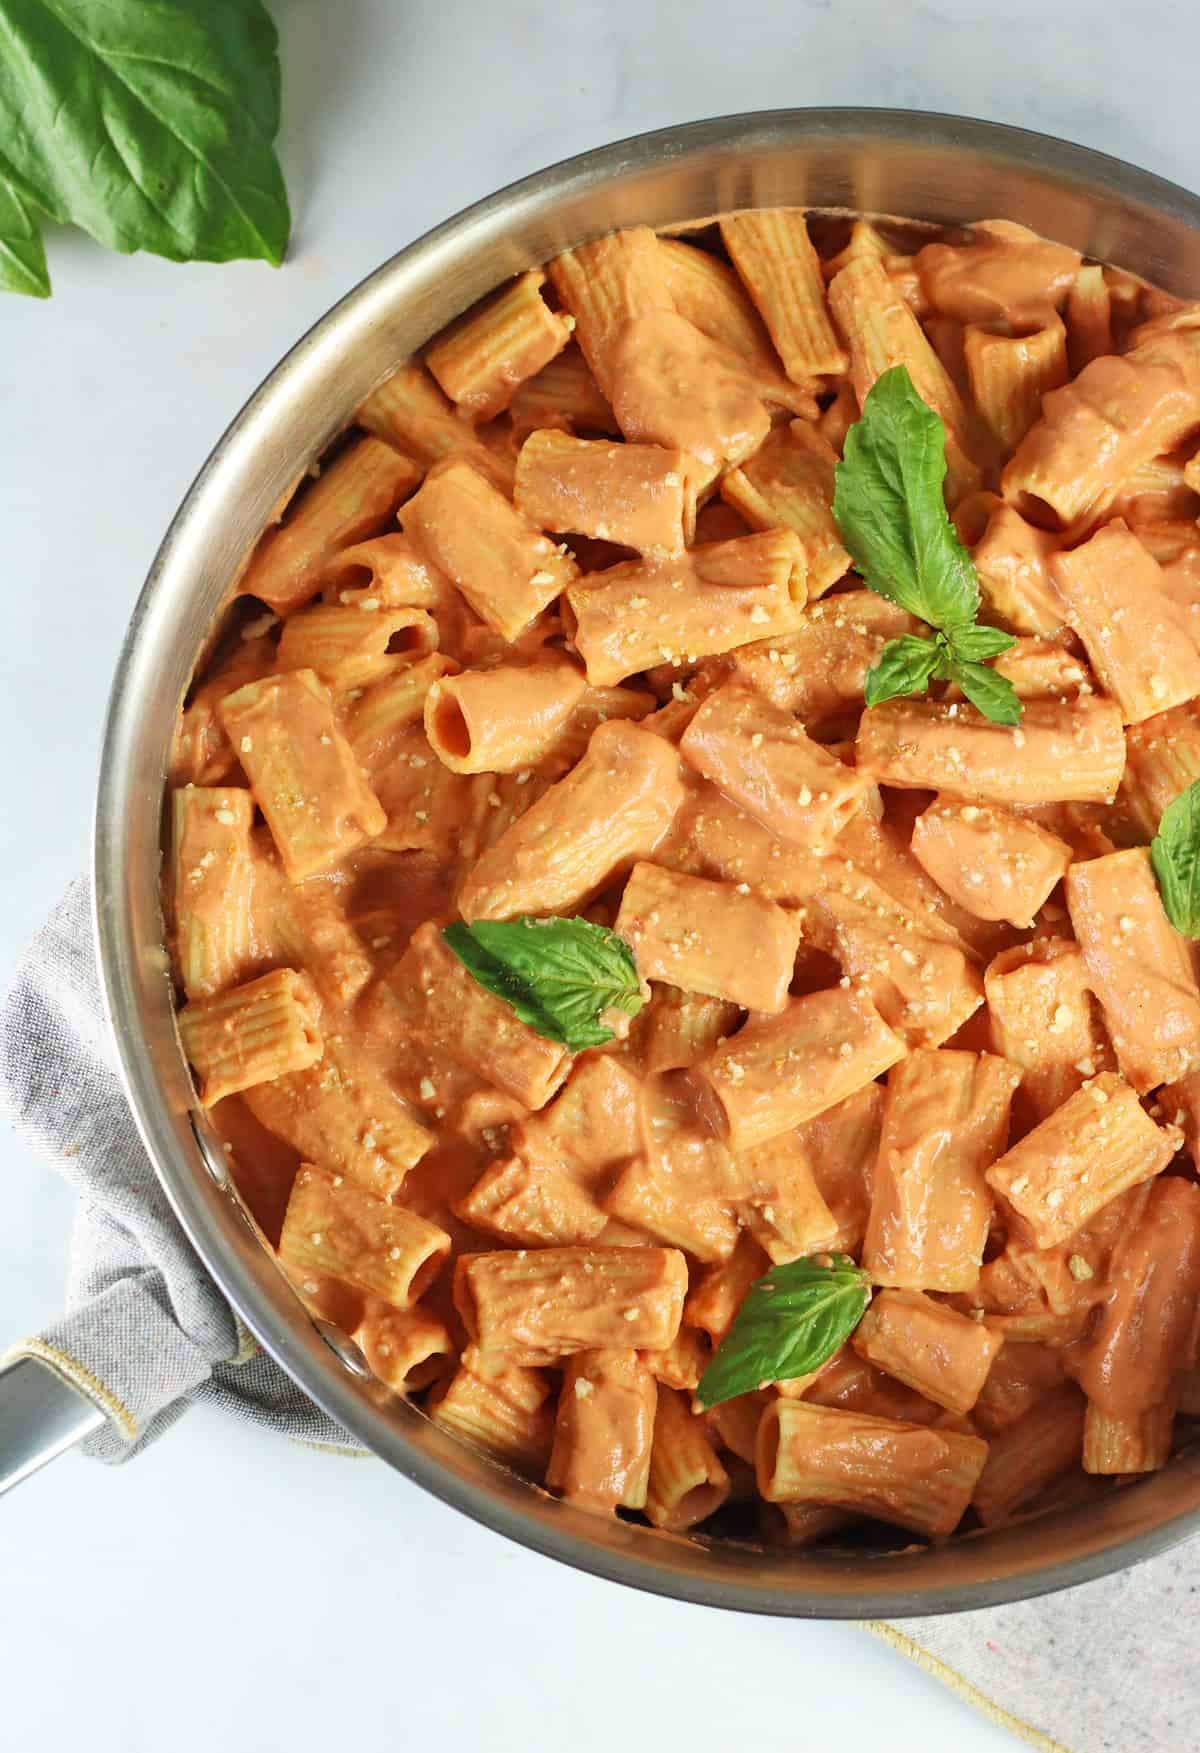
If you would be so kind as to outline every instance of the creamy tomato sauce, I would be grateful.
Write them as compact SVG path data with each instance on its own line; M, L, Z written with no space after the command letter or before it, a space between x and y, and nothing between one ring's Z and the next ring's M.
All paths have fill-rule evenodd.
M1163 1466L1200 1407L1199 997L1193 945L1169 922L1147 848L1164 810L1200 773L1200 311L1004 218L955 233L783 211L742 214L672 239L639 228L578 247L492 296L384 383L247 562L214 649L182 710L172 765L168 907L184 1044L245 1202L308 1310L353 1336L376 1375L461 1439L590 1511L798 1545L881 1520L933 1539L1065 1500L1092 1475L1126 1476ZM997 722L947 682L866 707L868 679L891 643L930 632L856 573L832 500L845 439L881 374L898 365L943 425L947 505L980 581L980 622L1014 637L994 665L1021 705L1020 724ZM634 985L596 1002L594 1044L573 1046L467 966L443 931L528 918L615 928ZM863 1286L853 1321L808 1370L786 1364L804 1309L776 1311L743 1391L712 1404L700 1378L749 1343L738 1319L804 1264Z

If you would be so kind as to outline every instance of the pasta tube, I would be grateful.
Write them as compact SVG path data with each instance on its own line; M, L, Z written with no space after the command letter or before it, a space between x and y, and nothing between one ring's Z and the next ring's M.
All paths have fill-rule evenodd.
M663 987L654 993L643 1015L643 1057L646 1071L651 1074L689 1067L709 1054L723 1037L732 1032L739 1019L739 1008L732 1003L671 987Z
M988 1054L920 1049L891 1070L862 1262L876 1284L947 1292L972 1290L978 1279L994 1205L984 1174L1005 1149L1010 1101L1019 1074L1003 1060Z
M1173 1401L1180 1379L1195 1366L1200 1328L1200 1187L1171 1175L1153 1183L1140 1218L1118 1246L1111 1271L1111 1288L1087 1334L1071 1357L1070 1368L1094 1407L1118 1417L1144 1414Z
M693 662L796 627L806 600L807 565L803 547L793 532L778 530L694 547L675 560L626 561L584 578L568 590L567 601L575 622L574 639L593 685L606 687L659 663Z
M1063 1242L1120 1193L1161 1172L1182 1140L1177 1128L1159 1128L1141 1107L1133 1090L1117 1074L1103 1073L1083 1087L987 1170L987 1183L1005 1198L1026 1226L1036 1246L1042 1250Z
M433 1136L420 1124L368 1057L340 1031L327 1034L322 1062L311 1069L276 1078L247 1090L242 1099L256 1119L298 1153L386 1198L398 1190L408 1170L433 1146Z
M804 213L798 209L761 209L728 216L721 221L721 237L773 340L789 378L798 384L825 374L840 375L849 363L836 335L828 313L820 261L810 241Z
M856 740L858 769L886 785L948 792L1011 806L1061 801L1112 802L1123 772L1125 754L1121 712L1116 703L1087 697L1068 702L1032 700L1025 705L1020 726L1014 730L989 720L966 704L895 698L864 713Z
M546 277L540 269L524 273L444 332L425 352L425 365L460 413L475 421L487 421L506 409L518 385L538 372L567 345L573 324L548 308L540 293Z
M864 786L858 774L809 738L792 716L745 685L731 682L717 689L702 704L681 739L680 751L687 763L779 837L811 850L830 844L859 806Z
M532 914L575 911L617 874L652 853L669 828L683 794L677 752L663 740L619 719L597 726L585 756L569 774L519 817L481 857L459 891L459 906L464 920L500 919Z
M461 418L421 364L410 362L403 364L372 392L356 413L358 424L417 460L420 475L448 459L459 459L485 477L502 493L511 492L513 473L511 465L479 439L469 424Z
M466 1348L461 1366L451 1380L432 1394L425 1407L433 1423L496 1461L538 1476L543 1472L551 1449L554 1421L549 1384L541 1372L515 1365L506 1360L484 1358L473 1345Z
M969 1505L988 1455L988 1444L972 1436L779 1398L765 1410L759 1428L756 1473L760 1494L771 1503L817 1502L891 1522L932 1538L952 1534Z
M1022 1133L1047 1118L1081 1087L1084 1081L1111 1062L1107 1041L1097 1017L1082 953L1075 942L1061 938L1041 938L1031 944L1016 946L999 954L986 970L984 983L994 1043L998 1052L1021 1071L1021 1083L1013 1102Z
M553 1362L574 1352L623 1346L650 1351L662 1350L672 1342L678 1329L687 1285L686 1261L677 1250L653 1247L559 1248L459 1256L456 1266L454 1292L456 1306L471 1337L485 1353L501 1352L516 1362L532 1365Z
M408 607L382 610L372 598L357 606L316 604L286 618L278 650L278 667L281 671L310 670L335 692L364 685L381 678L401 658L423 658L435 650L438 640L437 623L423 609Z
M409 537L400 532L390 532L341 549L326 568L326 600L357 608L371 601L381 610L403 607L436 610L444 601L450 583L421 557Z
M697 457L711 480L724 464L736 464L758 447L769 429L769 416L742 361L712 342L675 309L658 240L646 227L635 227L569 250L549 264L549 275L565 306L575 316L577 340L627 439L681 449Z
M787 428L777 428L739 468L726 472L721 481L721 497L743 516L753 530L787 528L795 531L803 543L808 565L808 592L811 600L820 597L849 570L850 562L831 512L837 454L806 420L796 420Z
M572 343L535 376L523 382L514 393L509 409L509 416L516 437L536 431L555 429L571 434L586 432L619 435L619 430L611 409L577 346Z
M221 718L250 779L252 791L265 816L290 881L299 882L326 869L384 829L387 817L354 759L351 749L335 720L329 695L312 670L297 670L248 685L225 697L220 706Z
M515 505L531 522L546 530L575 532L630 547L647 556L678 554L695 538L696 470L693 459L682 451L659 446L578 439L556 430L541 430L530 433L519 453L514 488Z
M549 1165L528 1163L518 1155L489 1167L464 1197L453 1202L453 1210L465 1223L485 1234L528 1247L582 1245L595 1240L608 1224L607 1214L585 1189L562 1170Z
M856 723L862 708L865 677L888 641L919 631L922 624L886 600L868 591L849 591L820 602L809 602L793 629L737 648L732 655L734 677L753 685L775 705L793 713L811 731L844 715Z
M1127 1414L1113 1414L1089 1402L1084 1420L1082 1462L1085 1473L1097 1475L1126 1475L1159 1470L1165 1466L1170 1457L1176 1407L1173 1400L1144 1411Z
M1057 537L1026 522L1012 506L1002 503L993 504L985 529L971 549L985 603L998 624L1019 633L1054 639L1061 637L1066 621L1066 610L1050 576L1049 562L1057 548Z
M279 1246L280 1257L298 1271L312 1270L334 1276L402 1310L413 1306L429 1286L450 1254L451 1240L445 1232L412 1212L379 1198L355 1183L329 1174L311 1164L301 1165L288 1206Z
M992 434L1006 450L1014 450L1041 413L1042 399L1047 392L1061 388L1067 381L1067 335L1062 322L1057 318L1025 335L1002 335L977 326L967 327L964 338L965 365L974 403Z
M961 322L1007 324L1016 329L1028 328L1062 306L1081 261L1079 250L1041 237L1023 225L1002 219L972 225L966 241L951 244L939 241L925 245L917 254L916 263L924 293L934 309Z
M1100 514L1138 464L1169 449L1200 421L1200 350L1195 333L1181 332L1152 336L1120 356L1108 355L1091 360L1071 383L1046 395L1041 416L1018 446L1003 475L1003 497L1033 521L1067 527Z
M760 397L769 405L783 408L812 419L816 402L809 382L794 383L787 377L764 325L735 270L718 257L679 238L659 236L658 247L668 289L676 311L719 347L738 358L744 365Z
M1179 1079L1200 1065L1200 992L1186 944L1167 919L1147 848L1132 848L1072 864L1066 879L1067 904L1092 987L1099 999L1120 1067L1136 1091L1143 1094L1164 1082Z
M992 1438L1020 1420L1042 1398L1058 1386L1065 1379L1061 1352L1049 1346L1034 1342L1005 1344L993 1363L972 1410L973 1421L985 1436Z
M1071 370L1076 374L1094 359L1117 352L1112 331L1112 303L1103 268L1098 264L1084 264L1078 269L1068 295L1065 312L1068 332L1068 347Z
M861 1089L905 1055L904 1042L886 1025L866 995L840 987L791 1000L780 1016L750 1022L697 1067L696 1076L712 1098L714 1114L735 1153L740 1153L808 1121Z
M656 1381L637 1351L627 1348L577 1352L567 1360L557 1408L554 1442L546 1473L547 1484L560 1492L566 1501L610 1513L619 1506L638 1510L646 1507L658 1390Z
M874 383L886 370L899 365L906 366L919 396L942 418L946 430L947 496L952 505L979 485L979 469L964 450L966 416L961 397L913 313L878 260L863 255L849 262L833 279L828 292L830 308L849 349L851 382L861 407Z
M533 665L502 664L488 669L473 669L433 681L424 699L424 727L431 749L445 766L458 773L511 772L536 765L546 754L584 695L587 681L577 665L564 655L550 652Z
M1200 777L1200 707L1190 702L1129 728L1126 738L1127 760L1121 792L1121 801L1147 840L1153 837L1165 808Z
M985 1526L999 1525L1036 1498L1063 1473L1081 1463L1085 1402L1074 1385L1067 1383L1037 1401L1024 1416L991 1437L985 1466L979 1477L972 1500L975 1511Z
M964 1415L973 1409L1004 1339L983 1325L918 1291L884 1289L872 1300L850 1342L861 1357L947 1410Z
M836 1251L857 1252L862 1243L871 1206L871 1188L881 1135L886 1091L874 1081L804 1124L795 1134L815 1184L837 1227L828 1245Z
M753 1283L767 1271L770 1262L763 1250L750 1235L744 1233L738 1237L736 1247L727 1259L709 1267L689 1295L684 1308L684 1323L707 1333L715 1345L727 1334Z
M389 976L389 984L401 1004L405 1028L478 1074L484 1083L501 1088L530 1110L543 1107L566 1074L568 1057L565 1047L540 1035L520 1019L510 1005L478 983L448 946L436 924L426 920L413 935L406 951Z
M398 1393L419 1392L446 1373L455 1355L455 1347L444 1324L421 1308L399 1309L370 1298L362 1318L351 1333L373 1374Z
M1018 927L1029 927L1072 861L1072 847L1036 823L990 806L963 802L938 796L914 822L911 850L929 876L959 904L984 919L1007 920Z
M1051 557L1049 571L1063 601L1070 624L1079 635L1104 690L1119 704L1125 723L1140 723L1200 695L1200 653L1179 625L1161 585L1161 568L1120 518L1109 522L1080 547Z
M686 990L727 1000L742 1007L764 1012L780 1012L786 1003L798 941L799 923L772 902L756 895L739 893L735 886L694 878L643 862L635 865L626 884L614 929L632 947L642 979L667 981Z
M346 728L346 733L356 760L368 774L376 774L409 750L411 728L423 719L425 701L432 686L444 676L456 674L459 666L439 652L387 674L365 689L353 704Z
M691 1411L683 1397L673 1389L662 1385L658 1390L645 1512L654 1527L680 1533L708 1519L727 1499L731 1489L729 1477L710 1439L703 1421Z
M409 457L376 438L366 437L351 444L309 484L279 526L270 529L263 536L239 582L239 593L257 598L276 611L285 613L302 605L321 590L328 567L340 550L382 530L402 499L417 485L421 474Z
M232 1094L289 1073L306 1070L321 1058L323 1050L316 995L306 977L289 969L280 969L214 996L192 1000L177 1016L183 1048L199 1079L201 1099L209 1106Z
M404 508L404 529L425 559L452 580L475 612L505 641L515 641L543 609L573 581L578 569L549 539L523 518L479 470L453 457L431 470L420 490Z
M200 788L188 785L172 793L172 872L175 951L184 988L190 999L206 997L235 982L252 960L251 899L254 869L251 850L253 801L249 792L238 788Z

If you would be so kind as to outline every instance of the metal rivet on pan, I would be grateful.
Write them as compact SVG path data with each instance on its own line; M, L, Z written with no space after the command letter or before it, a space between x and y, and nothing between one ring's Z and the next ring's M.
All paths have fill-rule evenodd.
M372 1373L359 1347L337 1328L319 1317L313 1317L314 1325L326 1344L335 1354L349 1373L361 1378L370 1378Z
M231 1182L229 1161L221 1143L214 1135L205 1115L191 1112L189 1118L194 1136L203 1162L213 1180L223 1189L228 1189Z

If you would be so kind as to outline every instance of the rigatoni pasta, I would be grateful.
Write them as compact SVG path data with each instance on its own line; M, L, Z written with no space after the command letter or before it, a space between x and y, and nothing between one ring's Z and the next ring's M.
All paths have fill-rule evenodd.
M647 1351L664 1350L678 1334L687 1279L685 1258L674 1249L632 1247L595 1249L548 1249L461 1256L455 1270L455 1303L469 1333L482 1350L500 1352L520 1363L549 1362L575 1352L620 1344Z
M929 1536L947 1535L957 1526L975 1490L989 1452L988 1444L972 1436L849 1411L834 1410L780 1397L766 1412L760 1425L756 1466L760 1493L770 1503L814 1502L877 1517Z
M881 1519L926 1540L995 1526L1088 1484L1165 1466L1200 1404L1200 992L1194 959L1187 790L1200 775L1200 334L1193 310L1006 220L937 235L876 220L775 209L727 214L698 235L661 238L645 227L591 240L501 286L377 386L250 555L181 716L171 762L164 900L178 985L180 1040L243 1197L308 1313L353 1337L381 1387L413 1400L436 1426L582 1507L678 1534L742 1531L749 1499L769 1544L835 1541ZM910 422L886 455L905 491L872 480L890 407ZM903 529L882 560L864 525Z
M227 1096L314 1065L323 1054L315 994L304 976L281 968L248 983L191 1003L179 1013L179 1032L188 1058L199 1078L202 1098L213 1104Z
M268 822L288 876L294 883L323 872L345 855L383 831L387 818L338 725L329 693L311 669L302 668L249 684L224 697L220 707L222 721L250 780L252 795Z

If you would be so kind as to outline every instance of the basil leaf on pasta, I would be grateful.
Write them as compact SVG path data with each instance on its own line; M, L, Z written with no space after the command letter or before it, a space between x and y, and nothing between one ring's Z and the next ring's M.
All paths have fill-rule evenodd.
M895 697L925 693L931 679L947 674L945 653L935 639L906 635L886 643L876 663L867 671L865 679L865 698L868 708Z
M982 663L952 661L949 674L974 706L993 722L1015 727L1019 725L1022 709L1020 699L1010 681Z
M1015 636L994 627L979 624L951 628L946 635L954 657L960 661L979 663L1002 654L1012 648L1016 643Z
M943 493L945 472L945 431L942 419L920 398L904 365L883 372L867 395L860 419L847 431L843 458L836 466L833 512L847 550L871 589L939 630L974 621L981 598L975 568L947 513Z
M813 1372L829 1359L855 1329L870 1300L869 1276L846 1256L834 1254L802 1258L774 1267L751 1287L731 1327L706 1368L695 1395L703 1409L772 1383Z
M615 1032L600 1019L613 1008L634 1016L642 1007L644 996L630 949L614 932L579 917L523 917L508 922L478 921L471 925L455 922L442 931L447 944L480 985L509 1004L519 1018L544 1037L561 1043L573 1051L605 1044Z
M1150 846L1151 861L1168 918L1176 929L1188 937L1200 938L1200 781L1196 781L1177 797L1162 814L1157 833Z
M931 680L953 677L980 711L998 723L1018 724L1022 705L1008 681L984 670L984 661L1012 647L1013 636L975 623L982 599L976 569L947 512L943 490L946 468L944 423L917 393L906 367L898 365L883 373L869 391L859 420L847 432L842 460L836 465L833 513L848 553L870 589L933 627L933 640L909 636L888 645L867 676L865 695L868 708L904 694L924 694Z

